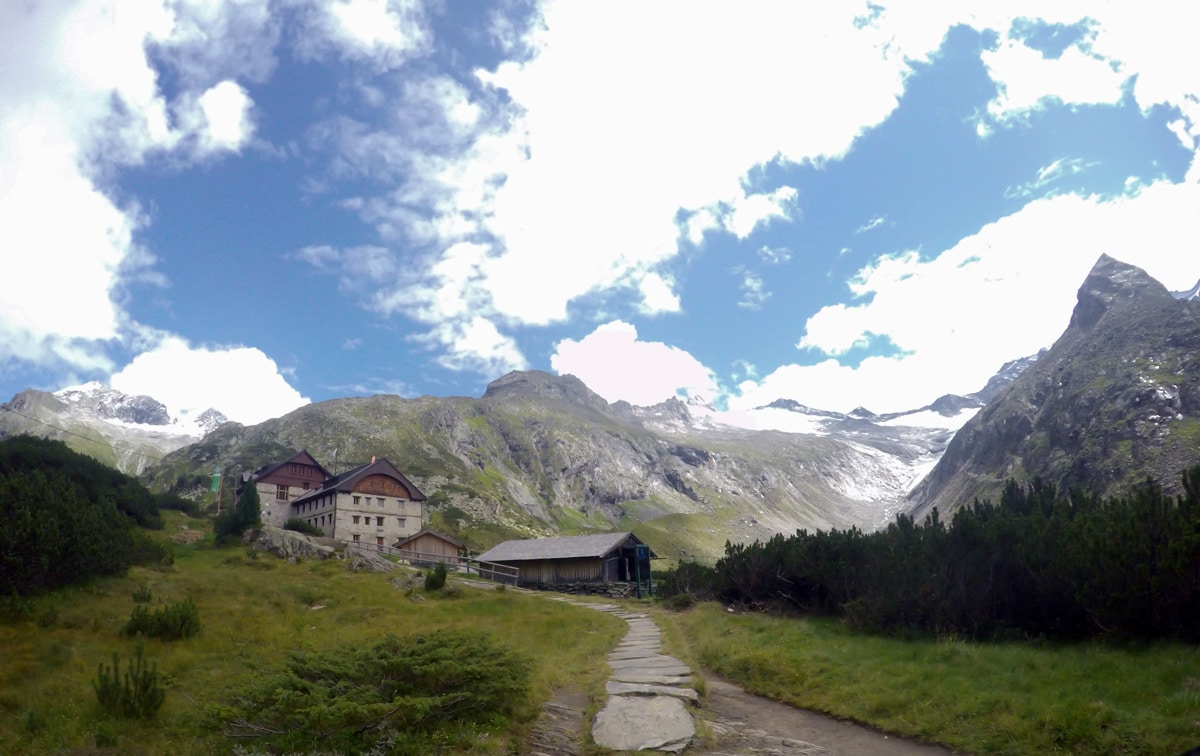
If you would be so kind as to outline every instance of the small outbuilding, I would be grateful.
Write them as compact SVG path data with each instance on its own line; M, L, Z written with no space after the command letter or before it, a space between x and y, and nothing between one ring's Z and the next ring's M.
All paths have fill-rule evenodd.
M477 560L515 567L520 570L519 584L557 585L584 582L634 582L648 579L650 570L649 559L658 557L630 531L604 534L506 541L479 555Z
M434 564L442 561L449 567L457 566L466 552L466 546L450 536L425 528L420 531L398 541L394 544L395 554L413 564Z

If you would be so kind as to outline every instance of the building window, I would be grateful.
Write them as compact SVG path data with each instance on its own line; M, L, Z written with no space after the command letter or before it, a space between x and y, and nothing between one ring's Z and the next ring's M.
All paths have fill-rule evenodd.
M377 537L376 540L377 550L382 550L383 544L383 537Z
M359 524L360 522L360 516L356 515L355 514L352 518L353 524Z
M382 496L377 499L378 503L378 507L383 508L385 505L385 500Z
M398 517L397 519L399 527L401 528L405 528L406 524L406 520L402 517Z
M384 517L380 516L376 517L376 523L378 527L382 527L384 523Z
M359 542L360 538L359 534L353 534L351 539L355 542Z
M288 501L288 487L285 485L277 484L275 498L281 501Z
M360 505L360 497L356 495L352 497L353 505L357 507L358 506Z

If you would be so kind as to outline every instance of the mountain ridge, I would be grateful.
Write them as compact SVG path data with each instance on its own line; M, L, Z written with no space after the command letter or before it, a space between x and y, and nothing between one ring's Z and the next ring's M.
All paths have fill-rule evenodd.
M1078 290L1077 302L1066 329L1049 351L961 428L932 472L908 495L909 510L919 518L937 507L944 516L978 498L996 498L1007 477L1026 483L1037 477L1064 489L1086 485L1105 495L1123 493L1148 475L1172 487L1179 471L1195 463L1200 446L1200 301L1175 295L1140 269L1102 254Z

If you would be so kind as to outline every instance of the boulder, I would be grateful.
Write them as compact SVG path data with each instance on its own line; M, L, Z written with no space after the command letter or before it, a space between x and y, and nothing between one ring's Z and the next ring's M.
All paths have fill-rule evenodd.
M348 567L350 571L357 572L390 572L396 569L396 564L378 554L366 552L359 552L351 556Z
M245 532L242 540L253 549L267 552L289 560L296 560L314 558L319 559L338 558L337 550L330 546L318 543L307 535L271 526L265 526Z

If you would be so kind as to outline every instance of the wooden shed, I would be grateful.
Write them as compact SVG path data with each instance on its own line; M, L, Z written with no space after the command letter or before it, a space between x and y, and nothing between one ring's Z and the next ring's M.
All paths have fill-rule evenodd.
M399 551L397 555L413 564L434 564L442 562L451 567L458 565L466 550L465 545L451 537L426 528L395 543L393 547Z
M649 576L649 558L658 558L631 531L607 534L506 541L479 555L479 561L513 566L520 569L520 584L539 584L554 585L576 582L631 582L637 580L639 573L644 580ZM643 561L638 565L639 545Z

